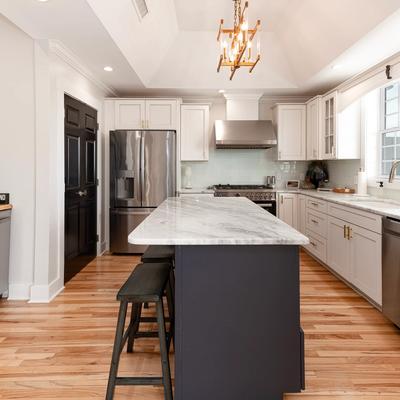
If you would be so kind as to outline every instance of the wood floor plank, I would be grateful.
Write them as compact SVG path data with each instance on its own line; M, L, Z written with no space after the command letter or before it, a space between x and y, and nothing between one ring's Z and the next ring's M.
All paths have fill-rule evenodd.
M118 306L115 296L119 288L139 261L139 257L106 255L93 261L66 285L66 289L51 304L30 304L26 302L0 301L0 399L89 400L104 399L116 322ZM400 331L359 295L340 281L307 254L301 253L301 310L302 326L305 332L306 378L306 389L303 393L285 395L286 400L400 400ZM137 341L136 353L122 355L120 369L121 375L136 374L145 376L161 373L158 339L142 339ZM115 400L124 400L138 398L144 400L163 400L163 389L158 387L117 387ZM154 313L154 307L144 311L146 316ZM150 324L144 329L153 329Z

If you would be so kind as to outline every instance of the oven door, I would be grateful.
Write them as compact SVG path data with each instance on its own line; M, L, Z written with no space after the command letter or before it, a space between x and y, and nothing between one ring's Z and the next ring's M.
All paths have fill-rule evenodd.
M273 215L276 216L276 200L266 200L264 201L254 201L255 205L256 204L265 210L269 212Z

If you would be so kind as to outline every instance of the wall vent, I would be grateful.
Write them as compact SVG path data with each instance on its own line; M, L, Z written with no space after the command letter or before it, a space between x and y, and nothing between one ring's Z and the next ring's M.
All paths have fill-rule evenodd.
M145 0L132 0L133 3L140 20L142 19L149 13L147 5Z

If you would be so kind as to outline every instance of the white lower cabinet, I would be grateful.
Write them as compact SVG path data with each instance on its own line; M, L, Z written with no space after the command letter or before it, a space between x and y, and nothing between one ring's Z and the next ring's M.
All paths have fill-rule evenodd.
M280 219L289 225L296 229L297 229L297 213L298 209L297 204L297 193L278 193L278 215Z
M327 262L328 266L378 304L382 305L382 246L382 235L333 217L329 217L328 228L328 255Z
M298 222L297 227L298 231L305 235L306 233L306 196L300 194L299 196L298 194Z
M382 304L382 270L381 266L382 254L382 236L376 233L351 224L349 233L350 253L350 269L351 283L373 300L380 305Z
M348 281L350 281L350 269L349 248L350 244L348 239L346 237L346 223L343 221L333 217L328 217L327 254L327 265Z

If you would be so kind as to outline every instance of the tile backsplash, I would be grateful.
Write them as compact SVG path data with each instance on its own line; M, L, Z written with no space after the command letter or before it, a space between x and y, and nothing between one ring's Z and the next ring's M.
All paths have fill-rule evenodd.
M296 179L303 180L305 175L308 163L303 161L301 162L280 162L276 161L277 157L276 148L264 150L255 149L249 150L218 149L210 148L209 162L182 162L182 182L183 188L186 184L185 173L185 167L190 167L192 172L191 182L193 187L198 188L202 188L217 184L265 184L267 175L275 175L277 182L277 188L284 188L288 179Z

